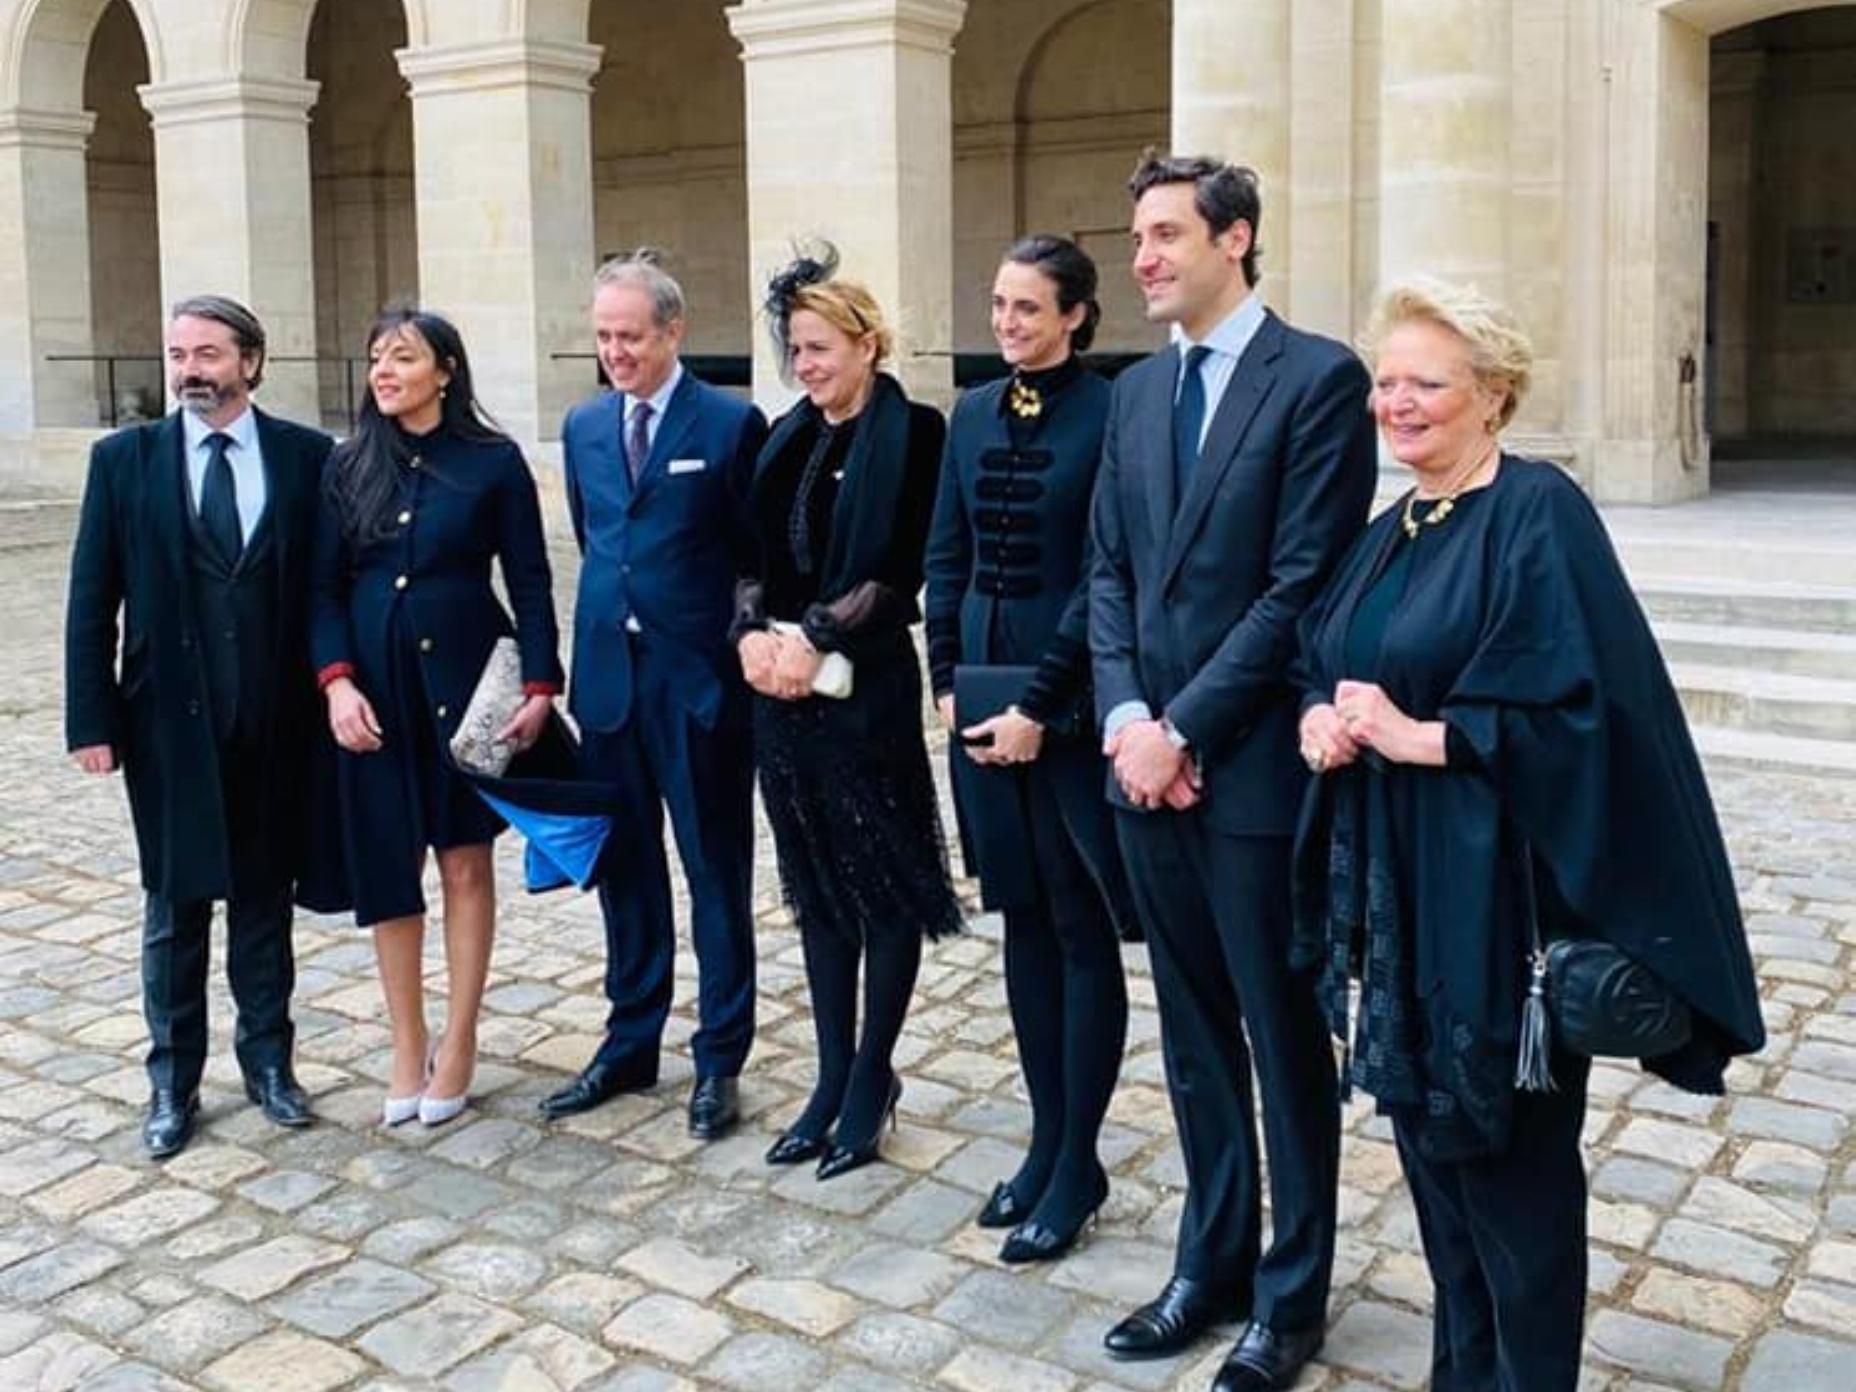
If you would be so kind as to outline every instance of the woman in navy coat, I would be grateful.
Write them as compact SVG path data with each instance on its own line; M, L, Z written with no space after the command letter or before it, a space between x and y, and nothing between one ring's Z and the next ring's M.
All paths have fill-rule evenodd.
M1013 1227L1000 1253L1007 1263L1052 1259L1069 1248L1108 1192L1095 1144L1120 1067L1128 1011L1118 937L1136 933L1104 791L1104 772L1091 714L1086 589L1088 512L1109 404L1109 386L1079 362L1099 320L1094 263L1072 241L1035 235L1010 248L992 293L992 327L1013 375L965 395L954 412L926 561L929 662L937 707L950 732L950 762L969 867L977 869L986 906L1004 912L1006 987L1033 1114L1031 1146L1016 1175L996 1187L979 1220L983 1226Z
M488 971L495 905L491 844L504 825L452 763L448 748L497 640L513 632L519 646L526 701L501 734L520 750L534 743L546 724L562 679L545 541L533 479L516 445L488 424L474 398L465 350L455 327L436 315L405 308L385 313L368 335L369 388L355 436L336 448L326 472L315 560L311 647L337 745L340 836L357 924L372 927L393 1037L392 1072L383 1122L447 1122L462 1111L475 1062L477 1017ZM428 847L437 854L443 891L449 1013L443 1040L429 1046L422 997L423 902L421 880ZM513 623L490 587L491 561L499 563L514 612Z

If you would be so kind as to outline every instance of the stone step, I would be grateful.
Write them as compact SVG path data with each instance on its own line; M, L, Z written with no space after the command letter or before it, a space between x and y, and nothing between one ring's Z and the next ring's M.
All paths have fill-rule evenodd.
M1665 619L1653 620L1653 628L1667 662L1732 667L1801 676L1822 677L1856 682L1856 633L1691 622Z
M1633 587L1654 625L1673 622L1747 628L1785 629L1834 634L1856 633L1856 586L1823 585L1785 581L1757 581L1694 576L1633 576Z
M1813 739L1754 730L1698 725L1690 727L1697 748L1707 763L1727 763L1816 774L1856 777L1856 742Z
M1856 751L1856 681L1770 672L1731 666L1683 662L1670 664L1670 672L1692 725L1750 731L1815 740L1846 742Z
M1856 590L1856 546L1827 545L1819 538L1777 535L1752 539L1701 535L1682 537L1640 534L1607 520L1613 541L1629 573L1638 581L1649 582L1668 577L1700 577L1724 582L1824 586Z

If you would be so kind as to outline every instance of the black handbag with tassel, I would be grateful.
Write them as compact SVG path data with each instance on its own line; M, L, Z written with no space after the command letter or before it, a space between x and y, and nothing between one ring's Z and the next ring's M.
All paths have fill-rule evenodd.
M1603 938L1564 937L1542 945L1531 852L1525 852L1522 887L1529 937L1530 986L1523 1010L1516 1087L1527 1091L1553 1091L1550 1062L1553 1041L1571 1052L1597 1057L1653 1058L1674 1052L1689 1041L1693 1025L1690 1007L1649 969Z

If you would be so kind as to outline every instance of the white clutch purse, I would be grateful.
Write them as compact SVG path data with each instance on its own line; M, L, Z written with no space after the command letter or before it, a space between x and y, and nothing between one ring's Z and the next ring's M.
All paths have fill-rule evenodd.
M812 683L812 691L816 696L840 700L847 698L852 694L854 670L851 660L840 651L821 654L823 659ZM783 636L803 638L803 628L797 623L773 619L768 625L772 631Z
M456 765L468 771L492 777L502 777L515 753L514 744L495 737L524 703L520 651L514 638L506 637L497 639L458 727L448 745Z

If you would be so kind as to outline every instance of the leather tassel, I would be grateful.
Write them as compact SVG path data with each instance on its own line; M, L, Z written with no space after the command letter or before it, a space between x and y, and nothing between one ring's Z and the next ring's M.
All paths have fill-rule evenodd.
M1531 979L1520 1022L1520 1042L1514 1083L1518 1090L1542 1093L1557 1091L1550 1069L1551 1047L1551 1025L1546 1000L1547 978L1547 959L1544 951L1537 950L1530 954Z

